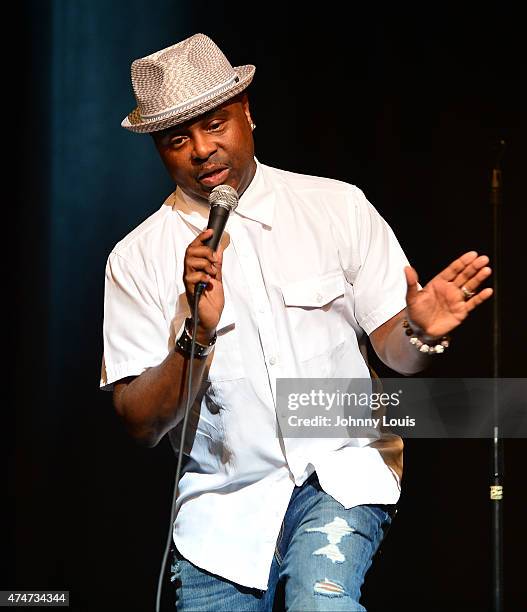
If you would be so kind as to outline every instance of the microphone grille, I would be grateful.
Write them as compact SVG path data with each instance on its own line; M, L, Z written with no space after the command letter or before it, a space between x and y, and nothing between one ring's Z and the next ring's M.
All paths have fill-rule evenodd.
M237 191L232 187L224 183L213 188L209 195L209 205L211 206L218 204L229 207L232 213L237 206L239 197Z

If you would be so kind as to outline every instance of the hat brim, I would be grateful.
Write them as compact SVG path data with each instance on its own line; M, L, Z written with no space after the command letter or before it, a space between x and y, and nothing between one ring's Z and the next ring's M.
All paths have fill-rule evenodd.
M245 89L251 82L254 76L255 70L255 66L251 65L246 65L233 68L240 79L229 89L207 100L201 102L195 106L182 112L177 110L163 118L149 121L142 118L137 108L124 118L121 124L124 128L137 133L148 133L162 130L179 124L209 111L225 102Z

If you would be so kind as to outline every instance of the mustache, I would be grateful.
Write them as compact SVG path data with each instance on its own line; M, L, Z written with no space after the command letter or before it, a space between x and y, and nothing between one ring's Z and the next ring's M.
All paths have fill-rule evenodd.
M210 161L198 168L195 176L197 180L201 180L204 177L210 174L224 170L229 168L228 164L217 162L210 162Z

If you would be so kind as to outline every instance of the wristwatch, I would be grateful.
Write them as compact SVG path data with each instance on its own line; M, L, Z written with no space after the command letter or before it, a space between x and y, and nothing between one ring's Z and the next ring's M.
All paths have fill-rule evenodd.
M188 317L185 321L182 331L176 342L176 347L183 353L189 357L191 353L192 337L191 332L193 325L192 318ZM194 357L199 359L204 358L211 352L215 344L217 336L216 332L207 345L205 345L195 342Z

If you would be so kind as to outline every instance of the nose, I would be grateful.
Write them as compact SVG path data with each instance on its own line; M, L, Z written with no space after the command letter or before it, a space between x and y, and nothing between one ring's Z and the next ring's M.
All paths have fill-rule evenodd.
M193 149L192 151L193 159L198 160L207 160L216 150L216 144L212 136L206 133L201 132L193 134Z

